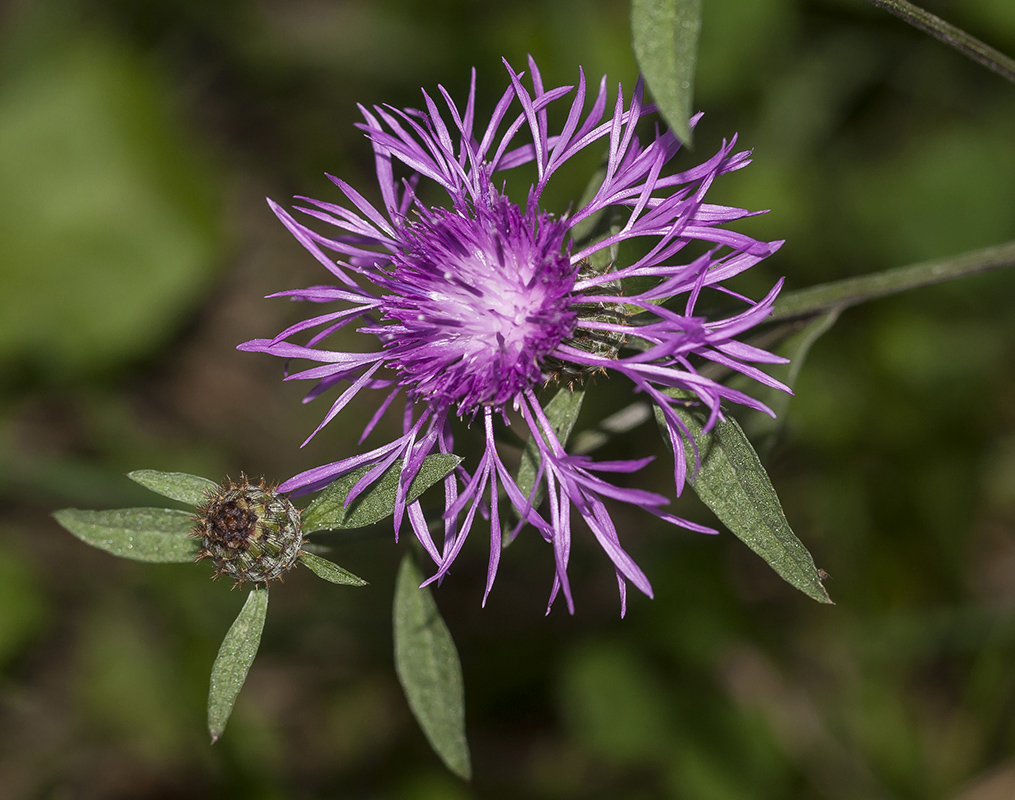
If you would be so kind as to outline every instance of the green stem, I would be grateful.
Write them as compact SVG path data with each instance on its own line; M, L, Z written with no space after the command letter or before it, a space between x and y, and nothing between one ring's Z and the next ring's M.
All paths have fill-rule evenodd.
M1015 60L979 40L957 27L906 0L866 0L871 4L889 12L955 49L1015 84Z
M798 291L784 294L776 301L770 320L782 320L807 316L833 309L843 309L859 303L899 293L906 290L939 283L1000 268L1015 266L1015 240L1005 244L968 253L957 257L934 260L896 268L881 272L819 285Z

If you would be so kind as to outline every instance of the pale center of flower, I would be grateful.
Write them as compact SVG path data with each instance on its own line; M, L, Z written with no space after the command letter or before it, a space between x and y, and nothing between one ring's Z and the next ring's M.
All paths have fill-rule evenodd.
M547 218L535 219L521 213L517 207L502 199L491 208L478 209L473 217L441 210L411 229L411 247L404 260L395 264L395 296L386 295L385 317L401 322L388 345L399 354L390 363L403 374L400 382L414 395L438 405L456 404L460 415L474 413L482 404L502 405L523 389L542 380L541 361L574 329L575 313L570 310L570 296L575 274L563 250L563 226Z
M457 350L460 358L481 362L496 354L497 359L511 361L521 353L529 339L542 336L540 321L544 315L544 307L558 299L547 297L546 285L532 279L543 265L529 263L525 257L532 254L505 253L504 263L491 263L490 253L478 250L460 260L444 273L445 285L432 293L432 299L445 328L441 333L452 350Z

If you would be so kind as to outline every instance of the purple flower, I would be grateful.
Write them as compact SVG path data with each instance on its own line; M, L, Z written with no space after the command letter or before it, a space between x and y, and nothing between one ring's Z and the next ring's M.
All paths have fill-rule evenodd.
M561 592L574 612L567 570L575 511L615 565L624 610L628 582L651 597L650 581L623 548L605 500L628 502L687 529L713 532L661 510L668 498L646 490L616 487L599 474L635 472L651 460L600 462L566 452L540 405L539 390L554 378L575 382L602 370L624 376L661 410L675 456L675 488L679 495L686 477L683 443L689 434L674 408L673 390L691 394L709 411L709 426L722 417L723 399L771 413L761 402L702 375L697 367L711 361L773 387L784 388L753 365L783 360L736 339L767 317L780 285L756 303L722 285L778 249L782 242L761 242L721 227L751 212L703 202L714 178L749 164L748 153L734 152L735 138L702 164L679 173L665 172L680 145L671 132L656 130L644 146L634 131L641 118L655 109L645 104L640 80L626 109L621 88L607 119L606 78L588 108L583 73L560 131L551 133L548 108L572 93L572 86L547 89L531 58L529 88L505 61L510 81L485 128L475 123L475 73L464 110L439 86L444 108L424 91L425 109L361 108L376 164L382 207L377 207L340 178L330 178L345 196L344 205L303 198L300 211L335 230L323 236L268 200L281 222L330 273L335 283L275 294L339 307L305 320L269 339L252 340L239 348L320 363L286 378L317 380L308 400L336 386L341 391L317 431L364 389L386 392L360 440L364 440L396 399L404 405L403 435L367 452L301 473L280 486L283 491L314 490L355 469L371 466L349 495L350 502L401 458L401 478L394 516L396 535L404 515L437 567L431 581L444 577L480 515L489 520L490 554L485 600L494 581L502 545L502 505L511 504L520 520L534 527L553 548L555 571L549 606ZM435 542L418 501L407 503L405 493L428 454L454 452L450 421L455 417L481 423L486 447L477 465L463 465L444 480L443 542ZM555 216L540 209L541 196L554 173L573 156L594 145L607 153L601 182L592 197L574 212ZM534 490L525 494L505 466L495 444L495 426L509 424L508 410L525 423L541 457ZM522 166L536 175L523 208L507 198L503 180ZM721 292L739 310L715 320L695 311L706 290ZM332 333L354 323L365 345L354 353L329 350L323 344ZM432 206L418 194L423 178L447 192L446 206ZM624 266L611 262L621 243L634 254ZM319 329L304 346L291 340L310 329ZM686 244L701 242L692 258L681 258Z

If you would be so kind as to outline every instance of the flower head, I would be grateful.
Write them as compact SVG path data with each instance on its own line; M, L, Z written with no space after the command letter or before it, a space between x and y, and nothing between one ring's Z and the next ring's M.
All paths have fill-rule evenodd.
M238 485L231 481L227 487L218 487L197 510L196 525L192 535L200 538L202 546L196 559L211 558L216 567L215 577L227 574L238 585L245 582L267 583L280 577L295 565L300 555L303 538L299 511L284 497L262 479L260 484L252 484L243 475Z
M736 339L768 316L780 285L757 303L730 291L724 283L774 252L782 242L761 242L723 227L751 212L703 202L714 178L747 165L748 153L734 151L735 137L704 163L683 172L665 173L680 144L670 132L657 130L644 145L634 130L654 108L643 104L640 80L626 108L621 88L610 116L604 77L588 110L584 73L575 87L546 88L534 61L529 60L531 90L505 61L510 82L485 128L475 125L475 73L464 110L439 86L443 107L424 91L425 110L363 107L364 129L373 147L381 199L379 208L341 179L331 178L347 200L341 205L305 198L301 211L335 230L324 236L268 200L281 222L333 276L335 284L278 293L305 301L340 304L338 310L310 317L272 338L249 341L240 348L320 363L288 378L318 381L310 396L342 388L318 431L364 389L387 391L361 437L362 443L394 400L404 402L403 435L367 452L301 473L279 487L284 491L318 489L347 472L370 466L348 497L349 503L401 458L401 482L394 510L396 534L405 515L437 567L431 581L444 577L480 514L490 522L489 594L498 565L502 539L501 506L506 502L552 546L556 566L550 605L560 593L574 610L567 574L574 508L614 564L624 608L628 581L651 597L650 581L624 550L604 499L630 503L687 529L710 531L661 510L667 498L645 490L616 487L598 474L635 472L651 460L600 462L566 452L542 406L538 391L555 375L579 380L599 370L621 374L659 408L675 455L675 488L679 495L687 475L682 443L689 434L674 408L674 390L693 397L709 411L709 426L722 416L723 400L766 411L764 404L703 375L698 368L703 359L739 372L769 386L785 388L753 365L783 360ZM437 546L418 501L406 503L406 491L428 454L453 452L452 418L482 423L486 446L477 465L464 464L445 481L444 538ZM601 179L591 199L569 213L555 216L539 207L545 186L561 165L591 145L606 150ZM524 493L503 462L494 437L495 424L509 425L507 410L518 412L537 447L540 463L533 490ZM327 350L327 337L350 323L376 346L364 353ZM513 170L526 164L536 170L523 208L499 189ZM708 319L696 311L700 296L708 290L722 292L741 308L719 319ZM447 193L446 205L430 206L416 194L421 181L431 181ZM548 109L575 91L561 130L551 133ZM621 243L635 254L624 265L612 263ZM291 339L311 329L320 329L302 346ZM705 243L688 259L681 251L691 243Z

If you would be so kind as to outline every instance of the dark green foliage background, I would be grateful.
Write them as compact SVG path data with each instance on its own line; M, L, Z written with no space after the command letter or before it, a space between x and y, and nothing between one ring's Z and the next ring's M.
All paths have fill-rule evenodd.
M354 127L357 103L418 104L418 87L441 83L461 99L475 64L486 111L505 84L501 54L519 68L531 51L552 83L574 82L577 67L634 86L625 2L334 1L51 0L0 4L0 670L0 796L98 798L688 798L692 800L886 798L985 800L1015 795L1015 275L994 273L853 309L814 347L769 466L793 527L826 571L835 607L819 606L787 586L731 535L704 537L653 524L648 515L618 510L622 536L657 588L654 601L635 596L621 622L612 571L594 542L576 544L572 573L579 613L542 616L552 574L550 550L529 535L507 549L489 606L481 610L486 538L478 535L435 596L462 653L475 782L466 786L445 771L411 718L393 671L389 618L395 570L408 540L395 547L388 527L334 537L331 557L372 584L356 591L326 584L303 569L274 589L263 644L223 740L209 748L203 717L210 664L246 593L208 580L208 567L132 564L86 548L48 518L53 508L152 505L153 497L121 475L138 468L278 479L351 453L370 408L352 407L301 452L297 446L325 413L321 401L301 407L302 387L281 383L281 363L232 349L243 339L274 334L305 310L262 294L323 281L321 270L273 218L262 199L299 193L336 200L325 170L372 193L370 151ZM773 210L742 228L788 244L746 283L757 294L782 274L792 288L1015 239L1015 88L860 0L705 0L695 105L706 112L686 167L737 130L756 162L712 187L711 200ZM1015 7L1007 0L938 1L927 6L1008 53L1015 53ZM665 491L671 473L651 423L603 451L613 456L662 455L637 481ZM590 390L579 428L628 401L628 388L612 380ZM563 174L550 198L562 210L579 195L595 159ZM707 513L688 496L680 512L707 521Z

